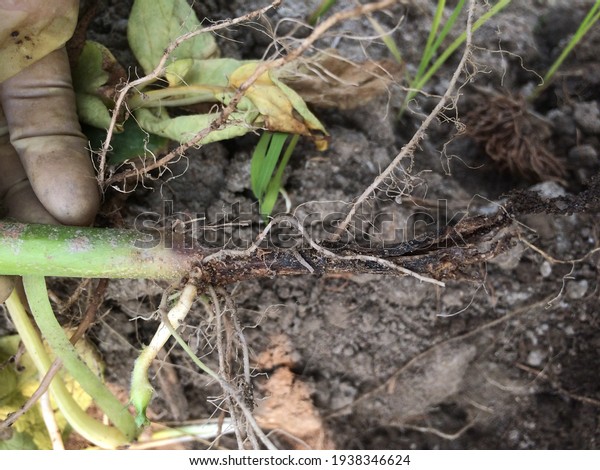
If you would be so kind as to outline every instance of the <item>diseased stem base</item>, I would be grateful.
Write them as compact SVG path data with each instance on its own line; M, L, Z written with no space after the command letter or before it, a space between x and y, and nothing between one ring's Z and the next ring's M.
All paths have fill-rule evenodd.
M438 234L427 235L387 248L366 248L354 245L337 243L318 245L304 234L303 248L269 248L255 247L251 250L239 251L208 249L204 247L184 248L182 243L172 248L166 248L160 239L151 244L153 248L139 248L139 232L121 230L27 225L0 221L0 274L48 276L127 278L148 278L172 280L191 278L199 284L226 285L247 279L309 274L320 275L344 273L370 273L402 276L410 275L424 281L443 286L443 280L469 276L469 268L492 258L510 247L516 238L514 231L507 229L513 220L502 210L497 215L465 218L453 227L447 227Z
M320 275L347 273L365 273L403 276L409 272L417 277L440 281L469 276L469 268L492 258L509 248L515 239L513 231L505 230L511 223L511 218L502 212L492 217L476 217L464 219L453 227L448 227L438 235L428 235L388 248L363 248L350 245L334 245L322 248L316 247L297 249L258 249L248 256L236 256L226 255L212 259L201 265L197 277L203 283L215 285L226 285L250 279L309 274Z

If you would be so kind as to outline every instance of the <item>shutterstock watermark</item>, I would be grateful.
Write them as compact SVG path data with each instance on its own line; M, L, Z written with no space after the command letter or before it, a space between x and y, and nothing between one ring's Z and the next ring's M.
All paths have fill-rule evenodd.
M161 245L167 248L191 249L204 247L238 249L246 249L254 243L258 234L262 233L270 222L270 228L261 242L261 246L285 249L301 249L310 247L309 239L318 242L332 240L345 215L343 211L319 210L294 214L277 215L265 220L259 215L257 205L245 210L238 204L209 217L204 213L192 213L185 211L176 211L173 200L164 200L161 212L145 212L138 215L134 222L134 228L140 235L136 243L136 247L150 249ZM383 248L396 246L427 234L438 234L459 222L467 213L449 211L447 200L439 199L437 204L426 209L416 208L412 210L358 212L351 226L340 237L336 237L335 248L343 248L345 244L367 248ZM457 239L452 242L460 244Z

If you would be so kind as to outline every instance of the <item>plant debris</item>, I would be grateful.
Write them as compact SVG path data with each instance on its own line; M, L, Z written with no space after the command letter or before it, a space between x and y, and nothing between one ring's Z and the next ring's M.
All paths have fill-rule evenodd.
M464 117L467 125L466 134L482 145L487 155L503 170L533 180L562 180L566 175L565 163L552 152L548 145L548 141L552 133L550 125L544 120L530 111L527 102L522 96L506 95L498 95L490 98L482 96L479 104Z

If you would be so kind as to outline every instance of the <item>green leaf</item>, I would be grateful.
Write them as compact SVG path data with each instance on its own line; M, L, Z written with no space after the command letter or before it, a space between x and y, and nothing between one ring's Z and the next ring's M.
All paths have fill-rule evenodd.
M314 26L320 18L330 10L337 2L337 0L322 0L318 7L313 11L313 13L309 16L307 21L309 25Z
M273 134L269 132L263 132L257 144L252 156L251 163L251 187L254 194L257 199L260 200L264 192L264 188L261 184L261 175L263 162L266 157L270 142Z
M0 450L33 450L46 449L50 451L51 447L38 447L30 434L21 432L14 432L10 439L6 440L0 440Z
M108 155L108 160L109 164L114 165L119 164L131 159L138 157L144 158L159 153L167 148L169 140L164 137L149 133L140 128L133 119L126 121L123 127L123 132L114 134L111 141L111 149ZM83 131L91 145L91 149L96 149L101 148L103 142L106 137L106 131L95 127L84 126Z
M161 108L157 109L146 109L142 108L135 111L135 116L137 121L142 128L152 133L183 143L187 142L194 138L200 131L210 126L213 121L219 116L219 113L200 114L174 117L172 119L165 110ZM248 125L232 123L223 129L212 131L199 143L204 144L241 136L245 134L251 130ZM243 123L251 123L255 118L257 114L250 111L243 113L232 113L231 120Z
M87 94L76 93L76 102L78 115L81 122L100 129L106 129L109 127L111 120L111 115L107 107L99 97Z
M264 217L268 217L272 212L276 202L282 186L281 183L284 171L287 165L299 138L299 135L293 135L289 143L278 167L276 173L269 183L265 196L260 207L260 212Z
M251 165L251 180L253 193L258 200L261 214L267 218L272 212L281 188L281 183L284 171L300 136L294 134L281 158L282 149L289 135L282 133L278 133L272 134L266 131L261 137L253 154Z
M263 199L272 176L280 157L284 145L288 135L283 133L274 133L264 132L259 141L253 154L251 162L251 183L253 192L256 198L260 201Z
M109 82L110 76L109 70L114 70L115 66L120 67L111 52L104 45L91 41L86 41L73 72L73 85L76 95L77 109L80 120L85 124L104 129L109 127L111 120L111 115L106 103L111 101L102 95L102 88Z
M135 0L128 21L128 38L131 49L145 72L150 73L158 64L163 55L166 48L178 37L186 33L198 30L201 26L193 10L185 0ZM212 35L208 33L203 33L183 43L173 51L167 63L180 59L205 59L217 57L219 53L218 47Z
M111 53L106 47L99 43L91 41L86 41L72 73L73 79L73 85L76 91L83 93L95 93L97 90L108 82L109 76L103 65L105 60L115 60Z

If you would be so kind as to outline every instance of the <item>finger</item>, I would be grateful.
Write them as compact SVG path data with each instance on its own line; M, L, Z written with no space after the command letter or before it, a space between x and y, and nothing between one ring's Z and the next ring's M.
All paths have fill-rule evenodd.
M0 107L0 199L3 203L6 212L4 215L18 220L25 223L43 223L58 224L57 220L50 215L35 195L16 151L10 143L6 128L4 116Z
M75 98L72 86L66 51L62 47L0 84L0 99L8 124L11 142L18 154L35 195L52 216L62 223L69 225L87 225L92 223L99 206L99 194L93 168L86 149L86 141L80 129L75 107Z
M54 224L58 223L45 209L35 195L29 183L19 157L9 141L4 115L0 106L0 198L6 211L3 215L17 219L22 222L50 223ZM15 288L16 276L0 276L0 303L4 302Z

